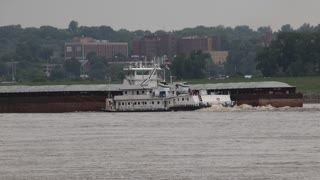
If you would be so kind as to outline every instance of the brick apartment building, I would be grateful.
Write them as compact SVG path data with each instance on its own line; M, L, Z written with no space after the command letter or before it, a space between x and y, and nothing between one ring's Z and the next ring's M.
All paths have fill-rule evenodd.
M197 50L206 51L211 51L212 49L212 42L211 38L203 37L205 38L197 37L185 37L178 40L178 44L177 53L188 54L193 51Z
M85 38L80 38L74 39L74 42L69 43L65 43L65 60L69 59L74 58L78 60L82 60L86 58L86 57L90 52L94 52L99 56L109 59L113 58L114 56L121 55L127 57L128 57L128 43L122 42L110 42L106 40L96 40L92 38L84 37Z
M221 51L223 50L222 43L223 45L222 41L221 36L212 36L212 50L215 51Z
M165 33L159 32L161 33L157 33L147 36L146 36L141 40L134 40L132 43L132 55L142 57L146 57L150 59L150 58L162 56L167 55L165 56L171 57L175 55L176 55L177 47L177 39L174 33Z
M154 57L158 56L158 41L154 39L146 39L142 40L136 40L132 42L132 55L142 57L146 57L149 59L153 58Z
M174 57L172 56L176 55L177 49L177 41L178 39L174 33L160 33L158 34L159 44L159 52L160 56L161 56L165 55L169 57Z
M179 38L173 33L166 33L162 32L160 33L156 33L145 37L141 40L136 40L132 42L132 55L140 57L146 57L151 60L154 57L158 57L166 55L168 57L172 57L180 53L187 54L195 50L210 51L212 50L212 39L205 37L189 37ZM220 49L220 42L218 42L216 46Z

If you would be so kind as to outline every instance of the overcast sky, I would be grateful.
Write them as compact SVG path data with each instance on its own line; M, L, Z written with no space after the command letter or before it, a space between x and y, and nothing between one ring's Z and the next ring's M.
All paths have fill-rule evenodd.
M0 0L0 26L16 24L20 24L24 27L39 27L42 25L48 25L66 29L71 20L79 21L79 25L94 26L107 25L117 30L123 28L130 30L135 30L139 29L155 31L156 30L164 30L169 31L182 29L188 27L194 27L199 25L210 26L224 25L233 27L237 25L248 25L254 29L261 26L270 26L275 30L286 24L290 24L295 28L300 27L304 22L316 25L320 23L320 0Z

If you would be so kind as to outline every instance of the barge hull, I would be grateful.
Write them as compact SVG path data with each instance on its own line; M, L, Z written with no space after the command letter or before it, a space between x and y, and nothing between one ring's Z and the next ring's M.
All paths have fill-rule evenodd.
M12 96L0 97L0 113L57 113L66 112L89 111L100 111L105 105L105 100L108 96L104 94L93 94L79 95L81 94L75 95L67 94L63 95L59 94L37 95L23 94L25 95Z
M300 93L296 93L294 94L247 94L233 95L232 94L231 99L236 102L237 105L241 105L246 104L253 106L265 106L270 105L274 107L286 107L284 106L293 107L303 107L303 95Z

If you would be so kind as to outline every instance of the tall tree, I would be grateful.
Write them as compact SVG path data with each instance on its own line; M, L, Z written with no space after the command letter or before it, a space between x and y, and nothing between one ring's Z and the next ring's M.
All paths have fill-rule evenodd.
M293 32L294 31L290 24L286 24L282 26L280 31L283 32Z
M92 52L88 54L87 58L89 61L90 62L89 77L94 80L102 80L106 78L107 72L107 65L106 60L102 57L97 56L96 53Z
M73 20L69 23L68 30L68 31L74 34L78 31L78 22Z
M80 71L81 65L79 61L73 58L74 59L68 60L67 59L64 63L64 69L67 74L72 78L70 79L78 79L80 76Z
M192 78L198 79L203 78L207 76L207 68L206 64L210 58L209 54L203 53L201 52L203 51L192 51L189 56L186 56L182 54L177 56L173 61L172 66L172 70L175 76L180 79L194 79Z

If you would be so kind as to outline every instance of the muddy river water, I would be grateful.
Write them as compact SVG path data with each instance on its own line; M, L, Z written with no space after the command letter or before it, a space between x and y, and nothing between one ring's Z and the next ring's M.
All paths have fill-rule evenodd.
M191 112L123 113L71 113L49 114L0 114L0 179L100 179L224 179L316 179L320 179L320 104L309 105L302 108L283 108L263 107L255 108L248 106L229 108L214 107Z

